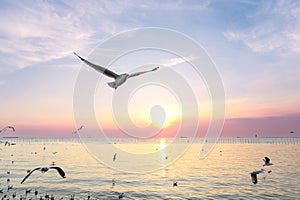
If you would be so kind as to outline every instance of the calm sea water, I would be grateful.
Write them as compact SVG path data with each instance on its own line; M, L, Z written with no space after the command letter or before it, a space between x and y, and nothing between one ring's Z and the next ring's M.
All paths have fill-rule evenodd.
M11 142L16 142L15 146L0 146L0 189L4 193L0 193L0 197L6 195L8 199L14 199L10 196L16 191L18 200L21 194L25 198L25 188L32 189L31 193L27 195L27 199L38 199L46 194L52 194L57 199L70 199L71 195L75 195L75 199L87 199L88 194L93 199L118 199L119 193L124 193L124 199L300 199L300 142L276 143L260 141L260 143L247 143L247 139L241 143L236 143L233 139L221 144L217 144L208 156L203 159L199 159L199 152L202 146L201 142L195 143L175 162L166 164L166 156L171 160L172 152L161 154L163 159L145 157L145 163L149 165L159 162L162 168L151 172L139 173L130 173L113 169L99 162L89 153L81 142L73 139L15 139ZM136 152L146 150L161 151L162 143L149 142L141 144L136 142L118 141L121 148ZM35 171L24 184L19 184L26 175L26 171L37 167L51 164L53 161L66 172L67 179L62 179L56 171L51 170L44 174ZM266 156L270 157L274 165L264 168L273 171L269 174L258 174L258 184L254 185L251 181L249 173L262 167L262 159ZM123 157L118 152L116 160L111 162L112 167L117 168L122 165L132 167L132 171L142 171L139 166L131 165L132 161L130 157ZM113 152L104 152L110 144L98 143L99 151L112 160ZM7 191L8 185L13 185L13 189ZM173 187L174 180L178 183L178 187ZM176 145L181 146L183 144L174 144L172 148L176 149ZM35 197L34 190L38 190L39 194ZM113 178L115 182L114 187L112 183ZM9 177L10 182L6 182Z

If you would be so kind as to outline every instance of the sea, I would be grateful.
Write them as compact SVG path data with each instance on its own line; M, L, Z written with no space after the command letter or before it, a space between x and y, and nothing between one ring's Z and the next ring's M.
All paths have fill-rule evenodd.
M109 140L93 139L85 140L78 138L1 138L1 141L9 140L11 146L0 143L0 195L1 199L120 199L195 199L300 199L300 138L221 138L205 156L199 156L205 139L197 139L183 138L171 141L167 138L154 139L149 141L142 141L118 138ZM29 171L42 166L60 166L65 172L67 178L62 178L54 168L45 173L34 171L24 183L19 184ZM251 172L262 168L272 172L268 173L258 174L258 184L253 184L250 176ZM269 166L263 166L263 160L266 156L270 158L273 165ZM181 153L175 150L180 149ZM26 193L26 189L31 192ZM13 198L13 194L17 195Z

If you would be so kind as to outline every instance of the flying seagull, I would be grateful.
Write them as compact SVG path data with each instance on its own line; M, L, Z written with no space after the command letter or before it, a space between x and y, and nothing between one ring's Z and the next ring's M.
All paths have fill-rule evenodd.
M267 166L274 165L270 162L270 158L266 157L263 159L264 163L263 166Z
M271 169L270 171L263 170L265 169L262 169L254 171L251 173L250 174L252 181L253 184L257 184L258 180L257 179L257 174L263 173L268 172L266 173L271 173Z
M173 187L177 187L178 185L178 183L177 182L173 182Z
M15 132L15 128L12 126L8 126L4 127L1 131L0 129L0 133L6 131L8 129L12 129L13 131L14 132Z
M83 58L74 52L73 53L77 56L85 63L97 71L111 78L113 78L116 80L108 83L109 86L115 89L116 89L121 85L129 78L141 75L145 73L151 72L156 70L160 67L157 67L151 70L138 72L130 74L125 73L123 74L116 74L115 72L111 71L108 69L98 65L92 63Z
M8 142L10 141L5 141L5 142L0 140L0 143L4 143L5 146L16 145L16 143Z
M46 166L44 167L38 167L30 171L21 182L21 184L35 171L39 170L40 171L43 173L47 172L49 169L53 169L57 170L60 175L62 178L66 178L65 173L60 167L54 166Z
M120 193L118 196L118 199L122 199L124 197L124 193Z
M77 131L83 130L81 129L85 126L81 125L78 129L72 132L72 134L75 134L79 132Z

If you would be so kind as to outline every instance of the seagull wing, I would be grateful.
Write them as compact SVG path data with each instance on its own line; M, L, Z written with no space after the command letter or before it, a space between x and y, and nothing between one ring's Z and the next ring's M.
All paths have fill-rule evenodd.
M92 63L83 58L74 52L75 55L85 63L97 71L109 77L116 79L120 76L119 75L113 72L108 69L98 65Z
M265 160L266 164L270 163L270 159L267 157L265 157Z
M151 70L144 71L140 72L136 72L136 73L129 74L128 78L135 77L133 76L138 76L142 74L154 71L155 71L160 67L157 67Z
M21 185L34 171L42 169L39 167L37 168L36 168L30 171L21 182Z
M9 128L12 129L15 133L15 128L12 126L8 126L5 128Z
M56 169L62 178L66 178L65 173L60 167L54 166L55 167L52 166L48 168L52 169Z
M254 173L249 174L251 175L252 182L253 184L257 184L257 175L258 174Z

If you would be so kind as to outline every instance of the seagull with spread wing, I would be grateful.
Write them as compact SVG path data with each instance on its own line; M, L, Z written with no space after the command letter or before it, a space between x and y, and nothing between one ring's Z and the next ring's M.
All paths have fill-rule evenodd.
M270 162L270 158L266 157L263 159L264 163L263 166L267 166L274 165Z
M14 132L15 132L15 128L12 126L8 126L4 127L1 131L0 129L0 133L6 131L8 129L12 129L13 131Z
M0 143L4 143L5 146L16 145L16 143L14 143L7 141L1 141L0 139Z
M250 173L250 174L252 181L253 184L257 184L258 180L257 177L258 174L263 173L267 173L265 172L270 173L271 173L271 170L267 171L264 169L259 169L261 170L257 170Z
M82 130L84 126L82 124L78 129L72 132L72 134L76 134L81 130Z
M43 167L38 167L30 171L21 182L21 184L35 171L41 171L43 173L47 172L49 169L53 169L57 170L60 175L62 178L66 178L65 173L60 167L56 166L47 166Z
M120 75L115 73L116 72L111 71L108 69L98 65L92 63L83 58L74 52L75 55L85 63L97 71L111 78L113 78L116 80L108 83L109 86L115 89L116 89L121 85L129 78L137 76L150 72L157 70L160 67L157 67L151 70L143 71L130 74L125 73Z

